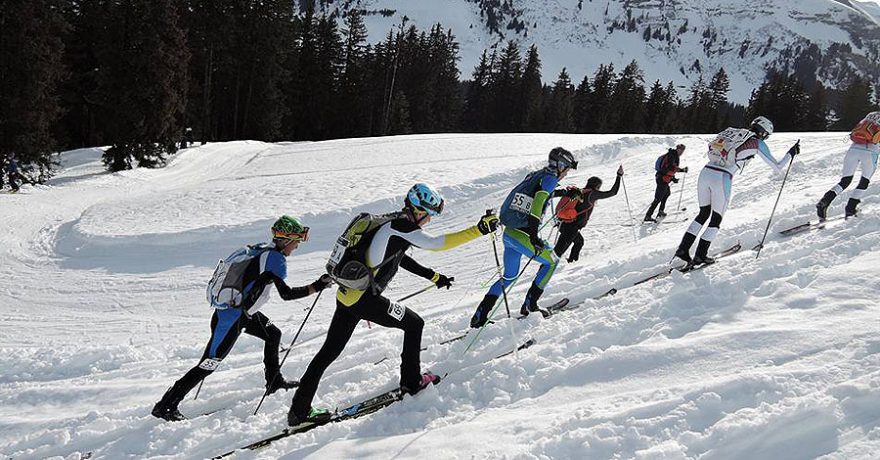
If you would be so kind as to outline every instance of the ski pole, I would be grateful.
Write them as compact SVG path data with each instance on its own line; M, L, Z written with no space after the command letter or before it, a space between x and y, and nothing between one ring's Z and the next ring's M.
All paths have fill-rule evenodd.
M194 399L195 400L197 400L198 397L204 381L204 379L202 379L199 383L199 385L195 394Z
M496 236L497 236L494 232L491 239L492 241L493 251L499 278L499 281L503 284L503 278L504 276L497 249ZM502 288L503 297L508 318L512 317L511 316L506 291ZM492 214L493 210L491 208L485 212L487 216Z
M421 294L430 290L436 287L436 285L432 283L432 284L425 287L424 288L405 296L402 298L397 300L397 302L402 302L406 300Z
M629 202L627 190L625 185L625 181L621 175L621 184L623 187L627 208L629 214L631 230L634 241L638 241L635 234L635 230L634 226L635 226Z
M681 204L684 188L685 181L687 174L687 172L685 172L682 177L681 184L682 182L679 199L677 207L677 210L682 211L680 212L686 211L686 208L681 208Z
M254 415L256 415L269 392L269 388L274 384L275 379L277 379L280 374L280 370L302 330L319 299L323 291L322 289L317 294L315 299L311 307L306 315L286 352L279 365L278 371L276 372L266 389L259 403L254 412Z
M786 170L786 172L775 203L771 212L771 215L769 219L760 243L756 246L757 250L756 259L757 260L763 247L765 240L772 222L773 217L779 201L790 170L793 163L793 155ZM795 145L795 146L799 146L799 139Z

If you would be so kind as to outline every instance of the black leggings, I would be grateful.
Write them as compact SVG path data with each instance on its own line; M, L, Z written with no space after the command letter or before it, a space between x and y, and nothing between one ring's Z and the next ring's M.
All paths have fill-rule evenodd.
M563 254L573 242L572 250L570 254L569 259L577 260L584 243L584 238L580 233L580 229L577 225L562 223L559 227L559 235L554 248L555 255L561 258Z
M653 213L654 209L659 205L659 211L664 212L665 210L666 202L671 193L670 186L667 182L664 181L662 177L655 176L656 187L655 191L654 200L651 204L646 214L649 218Z
M420 382L421 377L420 362L421 339L424 322L420 316L411 310L398 304L393 305L402 310L403 316L399 320L389 313L392 304L390 300L380 295L374 295L367 292L353 305L348 307L337 301L337 306L326 336L324 344L312 360L301 379L292 402L292 412L305 417L310 410L320 380L324 372L342 352L361 319L367 320L381 326L404 330L404 336L400 369L401 374L400 385L415 388Z
M265 341L264 354L265 374L267 382L274 377L279 370L279 348L282 332L263 314L258 312L249 317L244 314L239 310L216 310L211 321L211 338L198 365L189 370L185 375L174 384L168 397L179 401L202 380L213 372L219 364L229 353L240 334L244 332Z

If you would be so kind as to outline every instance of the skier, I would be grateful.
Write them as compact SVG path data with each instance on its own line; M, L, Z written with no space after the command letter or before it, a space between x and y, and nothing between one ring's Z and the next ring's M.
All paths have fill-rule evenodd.
M666 202L670 194L670 182L677 183L679 180L674 176L678 172L687 172L689 168L679 168L680 157L686 148L683 144L679 144L673 149L669 149L666 154L658 158L658 166L655 175L656 188L654 198L644 218L644 222L658 222L652 216L654 210L659 204L659 210L657 216L657 220L666 217L665 208Z
M440 377L429 372L420 373L420 354L423 319L412 310L383 296L383 292L400 267L414 274L430 280L439 288L450 287L454 279L422 266L406 254L407 249L414 247L435 251L448 250L484 235L494 232L498 224L498 217L491 214L482 217L478 224L463 230L438 236L432 236L422 230L433 218L440 215L445 204L441 194L425 184L417 183L408 191L402 211L375 229L366 251L365 262L372 272L370 287L364 290L339 287L336 299L336 308L324 343L307 368L294 395L288 415L288 425L295 426L308 421L323 421L329 419L330 413L325 409L311 407L321 377L329 365L341 354L359 321L363 319L385 327L402 329L404 333L400 370L400 389L406 393L415 394L429 385L439 382Z
M742 171L748 161L757 155L773 168L776 172L781 174L781 166L786 163L786 158L776 162L764 141L773 133L773 125L767 118L760 116L752 121L749 129L729 128L720 133L709 146L708 154L709 160L699 175L698 184L698 200L700 211L685 233L675 255L690 266L713 263L714 259L707 255L709 248L717 233L731 196L732 179L737 170ZM690 249L707 220L709 225L702 234L693 259L689 255ZM792 160L799 152L799 144L796 144L787 151L788 162Z
M542 266L528 292L520 311L522 315L527 315L531 312L540 311L545 317L549 314L540 309L537 303L558 264L558 258L546 241L542 240L538 234L539 226L550 197L559 181L564 178L570 169L577 169L577 164L571 152L561 147L556 147L550 152L547 166L537 171L530 173L510 192L501 208L501 223L506 226L503 234L504 256L504 272L502 277L494 283L477 308L471 319L470 324L472 328L479 328L486 324L490 313L503 290L518 277L522 255L538 261Z
M11 154L6 168L7 170L7 177L8 181L13 193L20 191L19 190L19 184L20 174L18 164L14 154Z
M240 284L243 288L240 294L241 301L236 307L221 308L217 306L211 319L211 338L198 365L194 367L168 389L162 398L152 409L153 416L171 421L185 420L177 406L190 390L216 369L232 348L239 335L244 332L265 341L264 356L266 387L267 394L271 394L280 389L294 388L298 382L287 380L281 375L279 363L279 347L282 333L264 314L258 311L268 298L270 291L267 287L273 283L283 300L294 300L314 294L326 288L333 281L325 274L309 285L291 288L283 281L287 274L286 258L303 242L308 240L309 228L304 226L298 218L284 215L272 225L273 240L271 244L265 243L247 247L245 254Z
M870 112L851 132L850 137L852 143L844 158L842 177L837 185L827 192L817 204L817 213L820 220L825 220L827 216L827 208L837 196L850 185L857 167L861 166L861 175L859 183L849 199L845 209L845 217L857 215L857 207L865 193L876 167L880 153L880 117L880 111Z
M615 182L611 189L606 191L599 191L603 181L598 177L589 177L585 188L570 187L566 189L559 189L554 192L554 197L562 197L556 212L557 219L561 222L559 226L559 235L554 248L554 253L560 259L570 245L574 244L567 260L570 263L578 260L580 252L584 243L584 239L580 232L586 225L594 209L597 201L615 196L618 192L624 172L622 165L618 168Z

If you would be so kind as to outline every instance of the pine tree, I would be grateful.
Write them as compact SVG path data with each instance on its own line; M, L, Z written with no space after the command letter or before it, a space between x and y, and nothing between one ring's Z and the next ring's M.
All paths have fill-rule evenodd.
M612 108L609 113L610 125L615 132L634 133L644 132L644 123L643 119L645 94L644 85L644 76L636 61L634 60L626 66L614 84L610 102Z
M574 93L574 88L566 69L567 68L563 68L553 85L545 117L548 131L552 132L569 133L574 131L574 109L573 105Z
M62 61L64 50L61 38L67 31L68 25L62 14L60 2L45 0L41 1L9 0L0 4L0 163L10 154L15 154L22 169L36 168L37 180L43 181L50 175L53 165L53 155L57 147L55 125L61 113L57 90L63 76Z
M520 127L523 131L530 132L534 132L539 131L542 124L542 99L541 62L539 56L537 46L533 45L528 50L525 67L523 72L520 96L521 94L520 109L522 122Z
M726 118L723 112L727 105L727 97L730 85L730 80L722 66L715 74L712 78L707 88L708 94L708 106L705 114L707 123L704 127L704 131L709 133L716 132L721 130Z
M816 87L809 96L805 106L805 113L803 119L803 129L807 131L826 131L828 127L829 112L827 91L821 83L817 83Z
M611 101L616 75L612 64L603 65L599 67L592 80L592 90L589 100L589 105L592 109L592 121L587 132L606 133L611 131L613 127L610 123L609 117L612 112Z
M868 82L860 77L856 76L852 78L842 94L839 108L837 112L838 119L834 126L835 129L842 130L850 130L854 126L868 113L876 109L872 102L872 89Z
M369 48L366 43L367 37L367 32L360 9L352 9L345 20L346 29L342 31L345 37L344 50L344 62L340 78L339 91L341 108L340 113L340 121L345 129L347 136L358 137L370 135L369 95L367 87L368 77L368 56Z
M658 79L652 86L645 104L645 127L647 132L652 133L660 133L664 132L666 122L671 115L669 111L671 106L668 92Z
M129 0L108 2L109 19L105 41L98 48L99 76L99 97L101 102L103 123L107 128L107 139L113 146L105 152L104 163L113 171L130 168L135 162L138 166L153 167L164 165L166 153L175 151L175 142L180 139L184 126L184 111L187 87L187 69L189 53L185 45L185 36L179 25L175 0L158 0L142 3Z
M490 86L490 96L492 100L491 108L496 124L492 126L493 130L503 132L518 131L521 126L521 112L517 109L521 99L522 69L522 62L519 49L515 41L508 41L507 45L495 62L493 73L494 77Z
M590 106L591 91L589 77L585 75L581 82L577 87L574 94L573 103L574 132L581 133L588 133L592 123L592 109Z
M463 114L463 128L468 131L483 132L489 130L489 125L486 120L488 113L487 107L489 100L489 86L492 78L491 63L490 59L485 49L480 58L479 63L475 66L470 84L468 85Z

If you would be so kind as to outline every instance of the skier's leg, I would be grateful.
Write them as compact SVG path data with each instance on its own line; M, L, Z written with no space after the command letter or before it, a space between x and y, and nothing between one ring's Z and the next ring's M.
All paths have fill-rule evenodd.
M357 309L357 314L364 319L384 327L400 329L404 331L403 347L401 352L400 379L400 386L413 390L418 387L421 379L420 354L422 333L424 325L423 319L413 311L399 303L393 302L382 296L371 296L367 302L361 301L353 307Z
M268 317L260 312L256 312L244 326L244 331L248 334L261 339L265 341L264 350L264 357L265 375L267 384L274 379L280 370L279 359L279 351L282 334L279 328L274 325Z
M579 232L576 226L572 224L561 224L559 227L559 235L553 250L557 257L561 257L572 243L575 239Z
M712 195L711 182L716 179L714 174L721 174L710 170L704 167L699 176L697 185L698 195L699 213L691 223L683 236L679 246L676 251L675 256L689 263L691 259L689 252L691 247L696 239L703 226L709 218L711 214Z
M666 203L671 193L671 190L669 184L661 180L662 185L660 185L661 193L658 217L662 217L666 215L665 210Z
M300 384L293 398L291 407L288 417L289 422L292 414L302 420L308 416L320 379L327 368L340 355L350 338L360 318L354 314L350 309L355 306L348 307L337 301L336 308L327 333L324 343L321 348L313 358L300 380Z
M578 260L580 252L584 244L584 239L579 230L575 235L574 242L570 253L569 254L568 262L570 263Z
M857 207L864 195L866 190L870 183L870 180L876 168L877 158L874 154L866 150L861 150L859 154L859 162L861 166L861 177L858 185L852 194L847 204L845 212L848 217L857 214Z
M726 174L721 174L721 187L712 187L712 215L708 227L702 234L693 259L694 263L711 263L713 260L707 256L709 247L717 235L722 220L728 206L731 195L731 177Z
M504 231L503 244L503 272L502 277L493 284L476 309L470 321L470 327L475 328L482 327L489 319L489 315L506 287L514 281L519 273L522 253L517 248L513 247L512 242L507 236L509 232L520 231L513 229L507 229Z
M155 406L153 410L154 415L159 416L156 412L166 412L176 411L179 403L199 382L212 373L216 369L232 348L241 332L241 311L233 308L228 310L216 310L211 320L211 338L198 365L194 367L172 385Z

